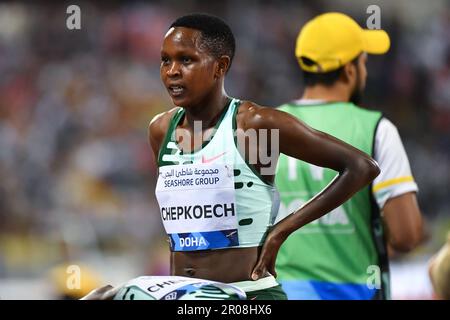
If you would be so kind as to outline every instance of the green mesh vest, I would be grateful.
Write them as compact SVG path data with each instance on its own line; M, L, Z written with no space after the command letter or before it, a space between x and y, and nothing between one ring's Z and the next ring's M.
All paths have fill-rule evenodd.
M365 291L365 287L379 287L378 295L387 296L388 274L385 248L379 212L373 199L370 187L366 187L341 206L319 219L294 232L281 247L277 259L276 267L278 279L286 282L285 291L291 284L294 289L296 282L306 282L317 290L352 290L355 286L355 292L362 291L361 296L372 294ZM377 125L382 116L380 112L364 110L350 103L331 103L308 105L300 105L293 103L281 106L279 109L295 116L313 128L327 133L348 143L370 155L373 155L374 138ZM334 170L319 167L282 155L277 166L276 185L280 193L280 210L277 221L293 212L327 186L337 174ZM330 293L322 294L326 297Z

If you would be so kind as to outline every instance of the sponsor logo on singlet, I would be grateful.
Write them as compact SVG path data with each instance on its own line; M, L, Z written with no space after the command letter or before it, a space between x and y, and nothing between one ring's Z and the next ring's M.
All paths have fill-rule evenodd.
M238 246L239 242L234 183L233 167L225 164L202 163L200 164L176 165L160 167L156 190L156 194L160 208L161 218L170 240L172 251L186 251L212 249Z

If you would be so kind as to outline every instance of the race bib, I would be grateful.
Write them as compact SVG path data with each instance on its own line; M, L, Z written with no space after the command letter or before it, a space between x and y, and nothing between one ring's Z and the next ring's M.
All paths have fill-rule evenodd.
M238 222L236 209L235 196L233 167L225 164L190 164L179 166L181 165L166 166L159 168L159 175L156 190L156 196L159 204L161 217L166 231L170 239L172 251L188 251L214 249L238 246Z
M131 280L122 287L115 296L113 300L246 300L246 293L241 289L232 285L208 280L176 276L143 276Z

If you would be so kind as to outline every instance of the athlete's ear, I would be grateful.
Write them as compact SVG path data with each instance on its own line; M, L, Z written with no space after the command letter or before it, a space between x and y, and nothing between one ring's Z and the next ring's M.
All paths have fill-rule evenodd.
M218 61L215 74L215 78L219 78L225 76L230 66L231 60L229 56L225 55L222 55L218 60Z

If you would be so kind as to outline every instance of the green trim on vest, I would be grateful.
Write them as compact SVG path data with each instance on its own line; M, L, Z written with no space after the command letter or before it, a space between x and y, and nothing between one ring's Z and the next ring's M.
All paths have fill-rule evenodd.
M384 231L383 223L381 215L381 212L375 199L374 194L370 191L371 213L371 228L373 240L378 254L378 258L381 274L381 290L376 291L378 295L376 298L378 299L387 300L391 299L390 284L390 274L389 261L386 240L386 235ZM371 156L374 157L375 147L375 134L373 139ZM377 129L381 120L384 116L382 115L376 124L375 129L375 133ZM369 190L372 190L373 182L369 185Z
M162 144L158 156L158 166L168 165L163 163L162 158L162 154L168 151L167 146L168 141L174 141L178 148L178 144L176 141L175 136L175 132L177 127L180 123L181 119L185 116L185 108L180 107L174 114L170 121L170 124ZM228 102L221 112L221 114L213 129L213 135L206 140L202 142L201 147L191 152L184 152L180 149L181 153L179 154L189 155L189 154L193 155L198 152L205 148L208 144L212 140L227 112L231 104L232 100L229 100ZM164 152L161 151L165 148Z

